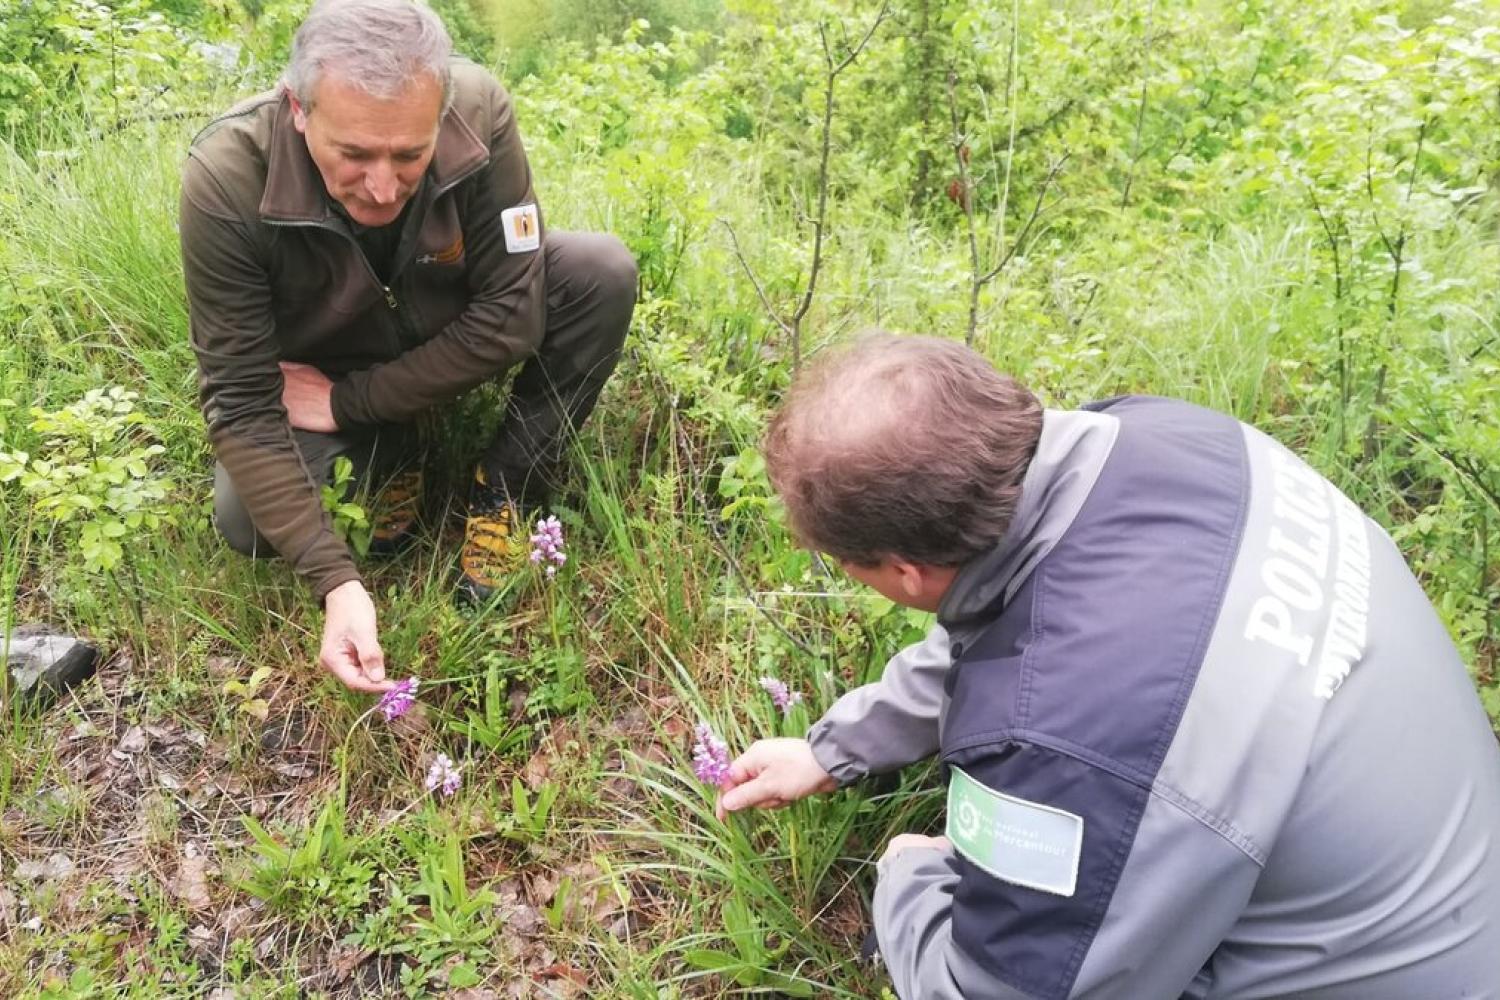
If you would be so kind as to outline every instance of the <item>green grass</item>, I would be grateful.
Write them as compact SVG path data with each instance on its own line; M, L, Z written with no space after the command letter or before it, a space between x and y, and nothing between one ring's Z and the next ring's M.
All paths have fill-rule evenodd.
M758 9L723 23L715 46L614 44L587 58L560 48L516 96L550 226L618 231L641 259L645 291L622 365L574 452L572 480L558 504L571 558L554 582L528 576L490 608L454 607L455 498L500 397L488 390L459 403L431 457L433 487L418 540L397 558L367 564L392 672L423 677L422 710L389 726L315 668L320 613L284 566L227 552L208 520L212 463L199 416L174 228L177 166L196 121L145 122L114 130L62 119L18 151L0 148L0 402L0 451L43 454L27 408L57 409L109 384L137 391L146 435L166 448L151 471L171 475L170 526L131 535L122 567L96 573L80 557L78 521L49 523L16 482L0 485L0 581L8 621L46 620L91 636L109 652L98 678L43 715L7 702L0 746L0 995L28 997L201 997L222 986L252 997L415 995L520 982L556 996L880 995L885 979L853 960L867 927L874 860L893 833L934 828L942 805L929 768L723 825L688 768L692 726L706 720L737 749L764 735L796 735L927 622L855 586L789 543L752 453L761 422L789 380L788 351L729 244L727 222L768 295L786 309L806 279L808 187L816 162L816 29L793 13ZM1051 155L1072 156L1033 243L983 293L978 346L1062 406L1124 391L1173 394L1236 414L1300 450L1395 534L1465 653L1491 713L1500 717L1495 609L1500 603L1500 377L1494 195L1413 203L1401 185L1364 193L1363 155L1318 147L1319 127L1385 92L1307 110L1337 73L1316 52L1369 49L1380 30L1333 0L1304 21L1270 9L1241 35L1193 7L1186 30L1159 39L1141 150L1134 150L1140 26L1105 10L1068 15L1100 47L1083 61L1046 9L1023 7L1027 75L1010 233ZM914 108L890 81L912 78L893 34L840 83L828 247L803 346L812 350L868 325L963 336L970 273L961 215L947 199L912 201ZM1493 168L1478 110L1460 106L1434 119L1418 192ZM965 73L990 74L993 131L974 144L982 210L989 210L1006 148L1002 51L969 45ZM439 751L460 763L465 787L447 801L425 796L422 776ZM756 683L771 674L806 693L807 703L783 720ZM1347 226L1337 257L1306 196L1312 183ZM65 878L18 878L15 867L62 854L73 868ZM1399 294L1377 226L1405 228ZM1412 137L1395 131L1378 152L1399 181ZM1132 200L1122 209L1120 188L1134 149ZM953 156L941 139L932 151L940 172Z

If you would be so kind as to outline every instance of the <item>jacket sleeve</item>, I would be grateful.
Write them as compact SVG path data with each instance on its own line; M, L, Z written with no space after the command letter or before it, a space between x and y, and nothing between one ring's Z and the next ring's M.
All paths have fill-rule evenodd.
M888 772L933 755L939 747L939 722L944 693L944 681L951 662L948 633L936 624L922 641L907 647L889 660L879 681L859 687L840 698L809 730L808 739L816 760L843 786L868 775Z
M962 756L966 774L1024 804L1008 834L1025 827L1026 808L1040 807L1070 813L1082 826L1073 885L1042 889L1018 883L1016 870L1005 870L1025 848L1011 841L994 857L973 859L958 849L951 853L913 847L883 863L872 909L881 952L902 1000L970 997L1113 1000L1184 996L1244 909L1260 871L1259 865L1223 835L1164 792L1143 795L1138 783L1062 752L1018 743ZM1033 839L1031 849L1052 850L1055 845Z
M546 233L538 211L539 244L537 250L508 252L502 215L507 208L536 203L530 170L509 96L490 80L492 106L486 119L494 123L489 140L490 161L479 176L463 182L451 194L458 199L467 267L469 301L463 312L437 335L386 363L350 374L336 383L331 400L336 423L344 429L380 423L404 423L431 407L453 399L533 354L540 344L544 330L545 256Z
M227 198L208 168L191 155L184 168L179 227L192 342L197 357L201 406L217 458L224 465L256 528L310 585L319 600L339 584L360 578L347 547L333 532L331 521L322 507L320 489L300 457L281 398L283 387L269 280L245 223L231 210Z
M874 918L882 956L898 996L906 1000L922 997L932 1000L969 1000L980 997L990 1000L1022 1000L1029 995L989 975L983 967L955 951L952 936L953 895L961 880L958 859L950 852L927 848L910 848L881 863L874 907Z

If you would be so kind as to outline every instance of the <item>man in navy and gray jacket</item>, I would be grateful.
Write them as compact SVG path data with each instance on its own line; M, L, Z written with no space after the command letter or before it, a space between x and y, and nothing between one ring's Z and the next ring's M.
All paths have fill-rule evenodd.
M801 740L761 740L736 761L719 808L774 807L939 753L948 785L945 837L897 836L881 860L872 910L881 952L901 998L1040 998L1298 997L1307 1000L1435 1000L1500 996L1500 752L1464 666L1443 626L1390 538L1329 483L1273 440L1229 417L1174 400L1127 396L1068 412L1043 410L1033 394L963 346L932 338L875 336L822 362L795 385L766 437L769 471L798 536L893 601L938 613L928 637L890 660L881 680L844 695Z

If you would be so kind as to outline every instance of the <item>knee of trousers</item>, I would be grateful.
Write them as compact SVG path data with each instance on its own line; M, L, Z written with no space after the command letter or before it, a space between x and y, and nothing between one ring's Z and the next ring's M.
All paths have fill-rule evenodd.
M264 557L274 554L267 543L257 530L223 466L217 463L215 468L213 506L215 526L231 549L243 555L254 557Z
M638 285L638 268L635 260L622 241L610 234L599 234L598 241L591 254L599 304L611 332L616 333L617 342L623 342L636 301Z

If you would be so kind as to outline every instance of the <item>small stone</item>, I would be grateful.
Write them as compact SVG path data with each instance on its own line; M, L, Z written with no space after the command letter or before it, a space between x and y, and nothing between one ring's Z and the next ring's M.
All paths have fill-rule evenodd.
M9 633L0 630L0 650L4 650L6 667L10 674L15 697L23 703L45 709L72 688L93 676L98 666L99 652L97 647L78 638L54 633L39 625L21 625Z
M67 878L75 869L75 865L66 854L55 853L43 861L27 861L19 863L14 870L15 878L24 881L53 881Z
M67 730L64 735L65 742L75 742L97 736L97 727L89 720L83 720Z
M187 936L187 942L189 947L200 959L214 954L217 949L218 941L213 931L205 925L199 924L189 929Z
M220 926L224 934L230 938L237 936L249 923L253 916L253 910L248 905L235 905L226 910L220 920Z
M188 843L179 864L177 876L172 887L173 892L190 910L199 911L208 909L212 902L207 885L207 860L197 849L195 844Z
M209 674L218 679L230 679L236 677L239 669L239 660L235 658L226 656L209 656L206 660L206 667Z

